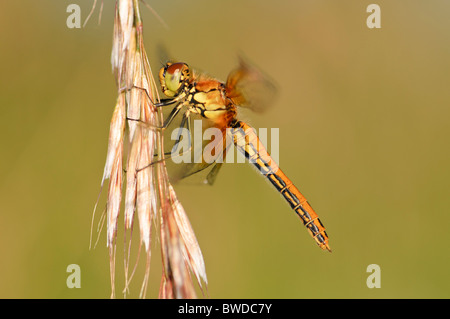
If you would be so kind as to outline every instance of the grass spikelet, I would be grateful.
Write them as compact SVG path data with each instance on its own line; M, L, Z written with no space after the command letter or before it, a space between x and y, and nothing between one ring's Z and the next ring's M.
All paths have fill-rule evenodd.
M101 185L101 190L106 179L110 179L108 190L106 208L107 242L110 259L111 297L115 298L115 278L116 238L124 183L125 183L124 220L125 237L124 242L125 294L128 293L130 282L135 272L137 262L130 274L130 254L134 221L137 216L139 223L139 244L138 259L143 248L146 266L139 297L145 298L150 270L152 231L152 225L158 225L161 245L163 268L159 298L196 298L196 293L191 277L192 272L202 290L207 283L204 261L196 238L188 218L169 181L164 161L164 144L162 132L155 128L163 123L163 115L154 105L159 99L155 83L143 42L143 27L137 0L116 0L111 61L118 90L118 97L111 121L107 155ZM103 214L100 219L98 231L102 228L105 218ZM128 150L124 150L124 142L129 145ZM98 201L94 208L93 222ZM156 164L148 165L154 161L157 156ZM127 158L123 160L124 153Z
M170 201L173 208L176 225L179 231L184 247L183 251L185 260L189 267L196 277L197 280L200 287L202 287L202 280L207 285L207 279L205 266L201 250L191 225L183 207L177 198L173 188L170 184L169 187Z

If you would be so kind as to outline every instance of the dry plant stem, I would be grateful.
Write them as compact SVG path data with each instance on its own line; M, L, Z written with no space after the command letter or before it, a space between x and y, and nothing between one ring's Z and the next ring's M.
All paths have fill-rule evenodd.
M122 198L123 184L125 184L124 209L124 261L125 279L124 296L129 292L129 284L134 275L142 247L146 255L145 273L139 297L145 298L150 271L152 227L159 219L159 231L162 255L163 269L159 298L196 298L195 290L190 276L192 271L203 291L202 283L208 284L202 255L197 240L183 208L170 184L164 161L164 145L163 136L159 130L147 129L164 122L162 112L155 107L154 101L159 101L156 86L144 47L143 36L143 26L139 10L139 0L116 0L111 61L118 90L118 97L111 121L107 156L101 184L101 190L106 179L109 179L109 183L105 213L101 216L97 231L101 230L105 219L107 226L107 244L110 260L111 298L115 298L115 266L118 220ZM131 243L135 216L138 218L140 241L135 264L130 274ZM158 151L158 164L149 166L157 149ZM94 209L91 229L91 243L93 225L98 199ZM128 140L129 150L124 151L124 144ZM127 156L124 169L123 156L125 152ZM126 118L140 119L138 121L127 121ZM128 125L128 135L125 139L125 129ZM124 179L123 171L127 172Z
M164 161L164 152L160 151L158 156L159 164L157 170L157 176L160 204L161 227L160 231L163 261L164 269L162 282L169 283L172 291L161 294L161 296L180 298L196 298L195 291L190 278L188 267L185 261L183 252L185 251L179 230L174 218L174 203L176 196L168 181L167 172ZM142 23L137 9L136 15L138 39L142 40ZM162 132L157 130L157 149L164 150L164 144ZM161 110L158 110L160 123L164 122L163 116ZM163 285L162 290L166 292L168 287ZM138 1L134 0L135 6L137 6Z

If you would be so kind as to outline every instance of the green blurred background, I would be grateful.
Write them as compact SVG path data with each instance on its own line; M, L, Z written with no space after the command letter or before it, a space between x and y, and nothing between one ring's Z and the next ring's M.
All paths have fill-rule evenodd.
M156 46L163 43L173 55L223 80L236 64L236 54L241 51L275 80L279 87L279 98L271 110L263 115L245 113L244 119L256 127L280 128L280 166L311 202L327 228L333 253L320 251L282 197L248 164L226 164L213 187L176 186L177 193L188 214L204 255L209 283L208 292L210 298L450 298L450 260L448 244L450 240L450 153L448 143L450 135L450 59L450 3L445 1L377 1L381 8L381 29L369 29L366 24L368 1L205 1L168 0L149 2L171 28L166 30L145 7L141 5L146 46L155 74L160 65ZM98 7L85 29L68 29L66 8L71 3L80 4L83 22L91 8L92 1L1 1L0 8L0 89L2 153L0 167L0 298L108 298L110 294L109 265L104 232L96 249L89 251L89 235L92 210L99 190L106 154L109 125L116 97L116 89L110 63L114 2L105 0L101 26L98 25ZM161 275L159 243L154 241L150 284L147 297L157 297ZM117 253L116 293L120 296L123 285L123 240L119 233ZM81 266L81 289L68 289L66 266L76 263ZM368 264L378 264L381 268L381 289L369 289L366 285ZM137 297L143 276L141 265L131 287L131 297Z

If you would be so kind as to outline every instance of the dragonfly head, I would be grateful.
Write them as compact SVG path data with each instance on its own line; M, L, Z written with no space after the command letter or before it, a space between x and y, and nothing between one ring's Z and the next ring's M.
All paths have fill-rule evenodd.
M184 63L174 63L168 62L160 71L159 76L162 90L165 95L169 97L174 97L178 95L182 91L190 77L190 71L188 65Z

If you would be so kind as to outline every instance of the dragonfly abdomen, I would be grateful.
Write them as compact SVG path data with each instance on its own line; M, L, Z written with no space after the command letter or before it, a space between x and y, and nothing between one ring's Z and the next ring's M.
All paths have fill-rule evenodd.
M279 168L276 173L267 175L267 177L275 187L283 196L300 218L318 245L323 249L331 251L328 242L328 236L323 225L318 216L306 199L295 186Z
M323 249L331 250L328 244L328 236L323 225L318 216L306 199L289 179L281 170L268 153L260 141L254 130L250 126L243 122L235 120L232 124L233 130L233 140L235 145L251 163L255 165L258 169L272 184L283 196L300 218L318 245Z

